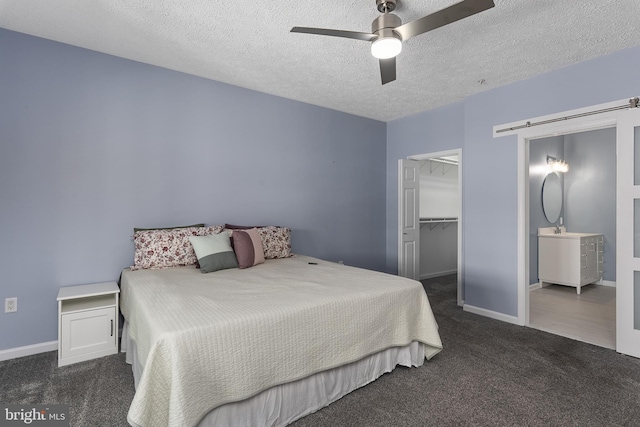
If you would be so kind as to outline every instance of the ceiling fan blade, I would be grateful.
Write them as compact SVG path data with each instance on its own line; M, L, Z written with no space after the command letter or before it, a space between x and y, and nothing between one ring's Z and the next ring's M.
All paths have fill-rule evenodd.
M391 58L385 59L379 59L380 64L380 68L382 81L382 85L396 80L396 56Z
M367 41L371 41L378 37L375 34L359 32L338 30L318 28L300 27L293 27L289 32L312 34L330 36L362 40Z
M422 18L412 21L395 28L394 31L400 34L403 40L406 40L417 35L427 32L470 16L494 7L495 5L493 0L464 0L460 2Z

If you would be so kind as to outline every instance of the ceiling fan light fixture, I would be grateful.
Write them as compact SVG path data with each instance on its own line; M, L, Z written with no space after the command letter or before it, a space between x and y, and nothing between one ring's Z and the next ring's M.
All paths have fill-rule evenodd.
M382 37L377 38L371 45L371 52L373 56L379 59L385 59L392 58L396 56L401 52L402 48L402 42L395 34L390 36Z
M371 52L373 56L379 59L388 59L396 56L402 51L402 39L400 35L392 30L402 24L401 20L398 16L391 13L383 13L372 22L372 33L378 37L372 43L371 48Z
M371 33L320 28L302 27L292 27L291 32L346 38L371 42L371 54L379 60L381 79L383 85L396 80L396 62L395 57L402 51L402 42L414 37L428 32L476 14L488 9L495 7L494 0L462 0L450 6L433 13L403 24L401 18L392 13L396 8L397 0L376 0L377 9L381 14L371 23Z

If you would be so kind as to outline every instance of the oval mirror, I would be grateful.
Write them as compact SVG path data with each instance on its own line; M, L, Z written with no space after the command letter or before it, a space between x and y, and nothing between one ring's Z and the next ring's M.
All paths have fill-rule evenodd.
M556 223L560 217L562 206L562 201L563 197L562 192L562 188L560 178L556 173L550 173L544 180L542 191L542 202L544 214L550 223Z

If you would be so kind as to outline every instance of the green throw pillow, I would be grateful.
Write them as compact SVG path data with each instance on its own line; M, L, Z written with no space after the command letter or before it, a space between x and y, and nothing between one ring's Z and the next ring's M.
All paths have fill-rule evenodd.
M222 233L203 236L188 236L198 260L202 274L230 268L237 268L238 264L236 256L231 246L229 235L225 232Z

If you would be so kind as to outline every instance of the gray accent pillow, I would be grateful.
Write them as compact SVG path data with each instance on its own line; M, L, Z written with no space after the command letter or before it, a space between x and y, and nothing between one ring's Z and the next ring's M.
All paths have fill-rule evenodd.
M238 264L236 256L231 246L228 233L215 234L203 236L189 236L189 240L192 245L198 261L202 273L207 273L230 268L237 268Z

